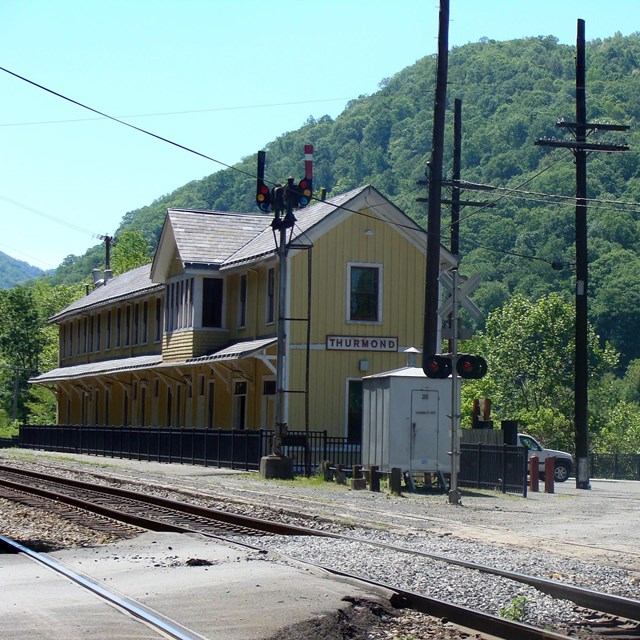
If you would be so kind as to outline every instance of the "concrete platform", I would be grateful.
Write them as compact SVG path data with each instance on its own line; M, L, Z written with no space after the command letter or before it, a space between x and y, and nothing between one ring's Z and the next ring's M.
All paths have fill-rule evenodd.
M146 533L134 539L103 547L59 551L49 555L75 570L177 622L205 638L231 640L261 640L275 636L285 626L318 617L345 607L344 596L377 598L372 592L306 569L277 563L262 554L239 547L226 545L197 535L166 533ZM0 555L0 637L4 640L70 640L90 638L104 640L157 638L158 634L138 621L117 612L97 596L82 592L79 586L43 567L25 561L14 555Z

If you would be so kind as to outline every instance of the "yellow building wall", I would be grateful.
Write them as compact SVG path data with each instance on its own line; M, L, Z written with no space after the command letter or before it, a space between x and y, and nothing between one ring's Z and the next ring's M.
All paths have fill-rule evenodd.
M373 217L375 213L368 210L367 216L353 215L341 225L328 232L314 244L312 258L312 283L310 377L309 401L311 429L327 429L333 435L346 435L347 381L375 373L399 368L406 365L405 347L421 347L423 330L425 254L389 225ZM347 288L349 263L382 264L382 318L380 323L348 322L348 293ZM307 328L305 322L291 322L289 328L289 389L304 390L306 357L305 349ZM302 251L292 257L290 266L291 288L289 316L298 318L307 317L308 256ZM394 352L326 350L327 335L369 337L392 337L398 339L398 350ZM304 396L292 393L289 397L289 430L304 428Z

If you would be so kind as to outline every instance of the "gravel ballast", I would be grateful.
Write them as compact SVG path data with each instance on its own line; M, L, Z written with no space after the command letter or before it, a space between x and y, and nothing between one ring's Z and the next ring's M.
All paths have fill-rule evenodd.
M296 523L296 518L317 528L335 530L382 542L563 582L633 598L640 595L640 521L640 491L617 495L618 487L611 482L582 493L566 482L554 495L534 494L526 498L483 492L463 492L462 506L449 505L443 495L407 495L401 497L350 490L342 486L292 482L264 481L255 475L126 461L110 461L82 456L76 460L34 452L2 451L0 462L9 464L18 459L36 469L53 465L58 475L82 473L110 477L109 482L139 488L171 497L173 489L199 496L198 503ZM535 626L568 628L583 615L573 603L555 600L531 587L439 562L343 540L295 537L268 541L269 548L306 561L327 565L348 572L364 574L372 579L499 615L516 617ZM103 533L95 533L71 523L47 522L49 517L0 499L0 516L3 534L20 539L38 539L55 547L106 543ZM407 615L404 623L386 621L386 630L379 629L368 638L402 637L384 634L417 624L415 615ZM454 637L410 634L411 638ZM219 497L235 500L233 506Z

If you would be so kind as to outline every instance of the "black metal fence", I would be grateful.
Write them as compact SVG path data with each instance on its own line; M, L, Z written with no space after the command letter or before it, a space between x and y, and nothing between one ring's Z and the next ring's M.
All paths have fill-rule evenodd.
M112 427L65 425L22 425L18 436L0 439L0 447L16 447L161 462L200 465L251 471L258 471L261 458L272 451L273 431L139 427ZM527 495L526 454L523 448L504 445L462 444L458 482L463 487L499 489L505 492ZM349 443L346 438L329 436L327 431L290 431L283 441L283 454L293 459L295 474L315 473L325 460L348 469L361 463L361 445ZM591 476L597 478L640 480L640 454L594 454L590 456Z
M258 470L263 448L264 432L239 430L162 428L152 427L120 427L57 425L25 425L20 427L19 446L24 448L161 462L223 467L246 470Z
M635 480L640 481L640 454L621 454L593 453L590 457L590 461L591 477L601 478Z
M460 469L458 476L458 484L462 487L488 489L496 489L506 493L522 494L525 498L527 494L527 450L522 447L506 445L496 445L475 443L473 444L461 444Z
M160 462L212 466L250 471L258 471L261 457L272 452L273 430L257 430L194 429L163 427L118 427L63 425L23 425L17 438L7 442L6 446L15 446L23 448ZM295 473L303 474L308 466L312 474L326 460L349 467L360 463L360 446L349 444L346 438L329 436L326 431L297 432L290 432L283 440L283 454L293 459Z

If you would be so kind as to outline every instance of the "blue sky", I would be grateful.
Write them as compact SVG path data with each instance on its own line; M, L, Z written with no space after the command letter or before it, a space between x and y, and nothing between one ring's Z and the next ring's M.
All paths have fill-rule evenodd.
M299 128L309 116L339 115L348 100L376 92L379 82L436 50L439 0L324 0L312 4L283 0L89 0L0 0L0 66L52 90L231 165L262 148L282 133ZM114 232L126 212L142 206L188 182L215 172L220 166L95 115L0 71L0 222L0 251L42 268L55 268L68 254L80 254L98 242L97 235ZM618 0L607 5L597 0L536 0L450 0L450 46L459 46L486 37L498 40L552 34L565 43L575 44L577 18L585 19L587 39L640 31L637 0Z

